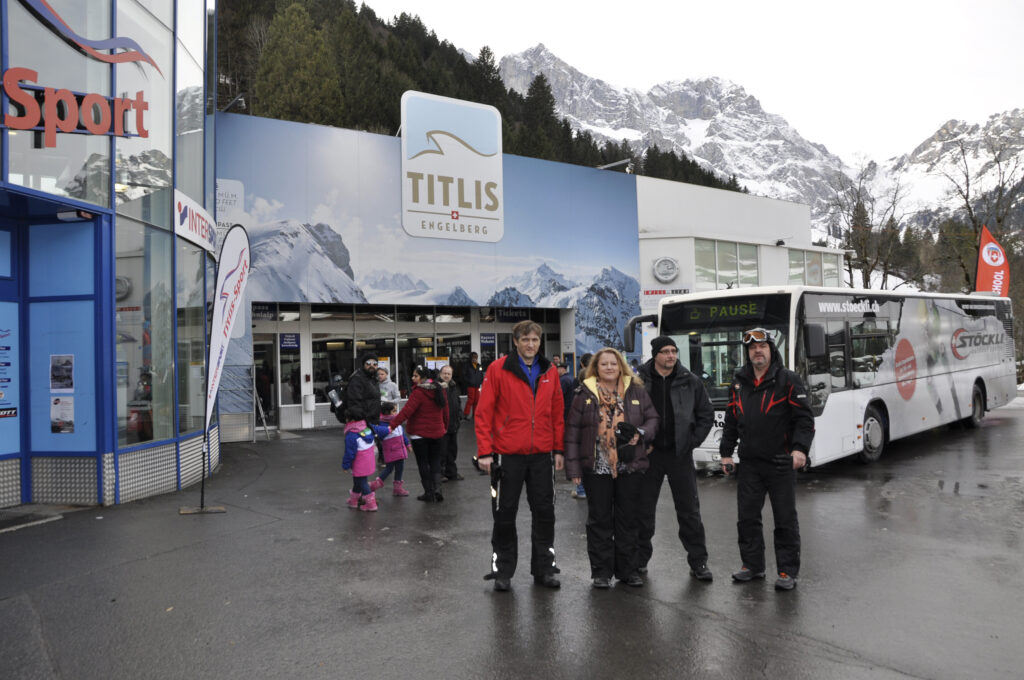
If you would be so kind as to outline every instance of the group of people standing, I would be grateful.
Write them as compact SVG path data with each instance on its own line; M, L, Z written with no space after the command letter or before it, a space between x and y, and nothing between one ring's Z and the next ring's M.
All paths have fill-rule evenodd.
M479 466L491 474L492 539L491 578L495 591L508 591L519 560L516 515L524 486L531 511L531 573L537 586L560 588L554 548L554 471L563 470L572 482L583 487L588 506L586 532L593 587L609 589L613 578L633 587L642 587L651 555L658 498L665 478L669 480L682 542L693 579L712 581L691 452L707 437L714 423L714 410L702 381L680 363L675 340L664 335L652 340L653 358L634 372L619 351L606 347L593 355L567 405L556 366L540 354L541 327L528 320L513 327L513 353L490 364L481 389L475 424ZM806 393L799 376L785 368L768 332L754 328L743 334L749 361L733 376L720 450L724 472L737 475L738 528L742 568L732 575L737 583L765 577L764 543L761 516L766 493L770 498L775 519L776 589L787 590L795 587L800 565L800 544L795 502L795 471L804 466L815 428ZM738 443L743 465L735 464L732 455Z
M442 367L438 373L425 366L415 366L411 378L413 387L404 406L396 413L397 390L386 369L381 367L373 353L362 356L346 387L343 405L345 416L346 453L343 459L343 469L353 471L353 487L348 500L349 507L367 511L377 511L376 491L383 487L389 475L394 474L393 496L409 496L404 486L404 462L411 450L415 458L423 490L417 500L434 503L444 501L441 489L442 480L461 480L455 461L458 449L457 436L459 424L460 397L449 366ZM376 470L376 441L379 441L385 468L372 482L368 479Z

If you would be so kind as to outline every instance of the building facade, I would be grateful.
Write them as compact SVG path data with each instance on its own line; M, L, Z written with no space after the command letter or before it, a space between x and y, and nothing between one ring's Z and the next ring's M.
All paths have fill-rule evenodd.
M460 152L448 140L470 136L444 133L444 121L418 126L405 119L402 132L408 139L231 114L218 114L218 230L242 223L252 241L252 270L248 291L250 319L243 320L230 350L220 394L221 435L225 441L252 439L264 426L291 429L338 426L326 394L332 385L348 380L361 353L372 350L402 389L408 388L410 371L418 364L452 364L457 378L472 351L486 364L511 349L511 327L525 317L543 324L545 353L575 364L575 358L604 346L621 347L624 322L673 293L805 280L839 286L842 251L812 246L808 206L619 173L500 154L503 221L500 237L477 240L463 237L465 228L482 221L448 208L458 200L469 213L486 201L473 202L469 171L460 169ZM402 160L424 151L453 159L439 171L408 171ZM434 210L421 210L410 220L406 194L412 176L422 197L432 197Z
M214 201L212 89L206 81L214 18L203 0L6 0L1 3L0 59L3 69L0 162L0 508L24 503L113 504L178 489L201 479L205 413L206 311L213 284L215 245L211 213ZM210 465L216 465L220 441L215 424L210 435Z

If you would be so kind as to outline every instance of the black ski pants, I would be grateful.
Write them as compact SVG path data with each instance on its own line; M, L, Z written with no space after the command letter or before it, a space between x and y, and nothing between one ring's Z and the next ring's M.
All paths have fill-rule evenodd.
M591 567L591 578L617 578L622 580L635 573L639 566L637 522L643 473L620 473L615 479L609 474L583 474L582 481L587 495L588 515L586 525L587 549Z
M692 569L706 564L708 559L705 532L700 513L696 475L691 456L678 457L673 450L655 450L648 455L649 469L644 473L641 494L641 507L639 517L639 546L638 550L639 566L645 567L653 554L652 539L655 532L655 520L658 501L663 482L667 476L673 500L678 524L678 535L687 554L687 560Z
M762 514L765 496L769 497L774 519L774 547L777 571L796 577L800 570L800 543L799 526L796 505L796 471L789 466L781 466L769 461L744 459L737 467L737 499L738 519L737 524L740 552L743 565L755 572L762 572L766 570Z
M555 519L554 510L554 474L553 457L550 452L525 455L497 455L492 463L492 515L494 521L492 535L492 573L509 578L514 575L518 560L518 540L516 520L520 499L524 485L532 517L531 526L531 540L532 548L530 573L536 577L555 572L556 568L553 544Z

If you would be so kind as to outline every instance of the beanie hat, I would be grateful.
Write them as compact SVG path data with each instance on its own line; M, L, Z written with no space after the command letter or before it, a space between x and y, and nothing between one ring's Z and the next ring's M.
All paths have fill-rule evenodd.
M658 336L651 341L652 354L657 355L664 347L669 346L678 348L675 341L670 336Z

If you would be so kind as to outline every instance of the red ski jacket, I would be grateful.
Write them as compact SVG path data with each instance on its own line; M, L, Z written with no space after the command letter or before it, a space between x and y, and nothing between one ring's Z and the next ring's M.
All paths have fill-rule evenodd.
M534 392L520 364L518 355L514 352L505 358L494 361L487 369L474 419L479 459L495 454L563 453L564 423L563 398L557 369L543 356L536 356L540 371Z

